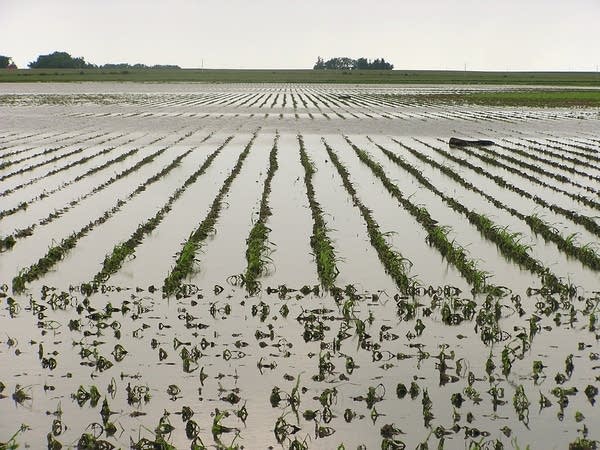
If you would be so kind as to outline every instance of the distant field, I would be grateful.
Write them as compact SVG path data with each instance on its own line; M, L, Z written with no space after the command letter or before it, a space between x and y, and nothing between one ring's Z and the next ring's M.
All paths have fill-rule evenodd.
M279 83L357 83L380 84L480 84L503 85L510 84L529 85L576 86L600 86L600 74L593 72L501 72L449 71L407 71L403 70L383 71L372 70L362 71L271 70L235 70L191 69L169 70L161 69L119 70L89 69L80 70L74 69L21 69L19 70L0 70L0 82L113 81L156 82L197 82L252 83L260 82Z

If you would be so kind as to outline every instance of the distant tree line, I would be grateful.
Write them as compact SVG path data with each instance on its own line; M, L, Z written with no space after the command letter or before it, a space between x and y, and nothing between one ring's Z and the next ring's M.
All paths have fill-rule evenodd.
M39 55L36 61L30 62L28 66L34 69L90 69L94 68L114 70L143 69L153 68L154 69L181 69L176 65L159 65L149 66L142 64L134 64L122 63L98 65L87 63L83 57L72 57L68 52L62 52L56 51L47 55ZM3 61L0 58L0 68Z
M177 65L154 65L150 66L143 64L138 63L132 65L128 63L109 63L96 67L103 69L117 70L140 69L150 69L148 68L157 69L181 69L181 67Z
M357 59L353 59L348 57L338 57L332 58L326 61L323 58L319 57L312 69L319 70L392 70L394 66L388 62L386 62L384 58L379 58L372 60L362 57Z

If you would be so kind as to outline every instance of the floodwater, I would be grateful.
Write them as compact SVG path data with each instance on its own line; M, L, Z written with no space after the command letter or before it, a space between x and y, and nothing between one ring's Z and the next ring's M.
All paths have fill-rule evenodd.
M324 448L566 448L573 443L593 449L600 417L596 403L599 384L600 222L600 111L596 109L531 109L446 105L417 100L419 94L471 91L494 87L313 85L73 83L0 85L0 372L0 449L12 448L156 448ZM247 269L252 230L260 221L268 232L260 243L262 267L256 284L249 281ZM331 244L337 271L333 287L320 278L323 232ZM188 248L193 248L193 263L174 296L162 292L169 276L181 269ZM498 145L485 148L450 149L446 143L451 136L494 140ZM134 247L113 271L96 280L110 256L117 257L125 242ZM444 251L415 211L425 211L446 238ZM414 288L408 290L395 285L393 258L400 261ZM464 265L482 272L494 290L477 290ZM552 240L535 233L524 218L538 216L548 227ZM482 214L495 224L494 233L484 236L473 221ZM491 236L508 236L523 247L521 258ZM356 193L354 199L325 145L336 155ZM314 170L311 177L301 161L301 142ZM546 282L552 274L561 287L552 290ZM19 277L28 277L23 291L17 289ZM465 256L462 265L452 252ZM261 201L269 207L261 216Z

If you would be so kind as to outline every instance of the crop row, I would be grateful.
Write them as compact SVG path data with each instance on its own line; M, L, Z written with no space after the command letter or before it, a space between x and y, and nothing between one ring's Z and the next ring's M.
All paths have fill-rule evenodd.
M394 281L401 292L405 294L409 289L419 283L407 274L412 266L411 261L401 255L401 253L395 250L389 245L380 229L379 225L373 217L370 211L361 201L351 181L349 173L327 142L323 140L327 153L341 178L345 189L352 198L354 204L359 210L366 225L371 244L375 249L382 264L385 270Z
M552 178L564 183L573 185L586 190L597 195L598 190L581 184L566 176L558 173L548 171L535 164L527 163L521 159L482 147L476 147L486 155L478 154L469 149L462 149L469 155L475 155L485 161L495 160L498 165L501 164L496 160L499 158L528 169L534 172L547 177ZM499 147L509 151L534 160L539 163L540 162L547 164L558 169L594 180L600 181L600 177L597 177L591 174L587 174L565 164L555 162L533 155L531 151L528 152L521 150L497 144ZM519 173L523 173L507 165L503 164L501 166L506 169Z
M460 158L453 155L446 151L418 139L414 139L418 142L433 150L448 159L472 170L476 173L490 179L500 186L516 193L523 197L531 200L539 205L565 217L582 226L600 238L600 226L591 218L572 210L568 210L555 204L550 204L545 200L507 181L503 178L487 171L478 166L472 164L464 158ZM496 161L490 158L489 164L497 165Z
M525 148L533 149L548 156L566 161L576 165L581 165L595 169L597 169L597 166L581 159L581 158L596 162L600 162L600 157L596 151L588 147L574 145L572 144L564 144L558 141L550 139L546 140L551 143L551 144L538 142L532 139L523 139L531 145L528 146L519 142L509 142ZM561 146L552 144L560 144L575 147L585 151L577 151L565 148ZM575 156L568 156L564 154L566 153ZM558 151L552 151L547 149L552 149Z
M7 139L2 142L3 147L0 147L0 151L8 149L17 146L22 145L24 142L27 143L27 140L31 138L35 138L47 133L49 131L43 130L34 133L28 134L24 136L19 136L19 133L13 133L10 135L11 139ZM38 139L43 140L52 138L59 135L69 133L67 132L59 132ZM2 157L9 156L11 155L11 153L2 155ZM10 144L12 145L5 145Z
M153 232L171 210L174 203L178 200L188 187L195 183L198 178L203 175L221 151L234 137L230 135L218 148L209 155L199 169L187 178L183 185L176 190L154 216L138 226L138 227L127 240L116 245L110 254L106 256L102 264L102 268L94 277L92 284L94 289L101 283L105 283L111 275L117 272L121 267L125 259L134 255L136 249L141 243L145 236ZM177 159L181 160L190 152L186 152ZM212 136L209 135L200 142L204 142Z
M6 196L34 183L64 171L85 163L99 156L104 155L109 153L118 146L114 146L103 149L96 153L88 156L85 156L75 161L73 161L67 164L51 170L41 175L32 178L24 182L13 187L0 192L0 197ZM86 149L78 149L70 154L79 153ZM62 157L56 157L61 159Z
M308 156L305 149L303 137L298 134L298 139L301 163L304 169L304 181L313 222L312 234L310 240L311 245L317 266L317 272L325 288L329 288L333 286L336 278L339 273L336 263L337 259L332 241L329 235L322 208L316 199L313 183L313 179L315 172L314 164Z
M252 137L244 149L240 154L236 163L229 175L224 182L212 203L210 208L206 216L196 229L192 232L183 246L176 261L175 266L165 279L162 290L164 294L168 296L178 293L181 287L183 281L193 270L196 254L208 236L213 233L222 208L223 199L229 190L233 181L239 173L245 160L251 149L259 130L257 130Z
M572 294L572 289L529 253L528 248L520 242L520 235L498 225L489 218L467 207L429 182L416 168L388 149L371 141L393 162L402 168L455 211L463 215L488 240L494 243L507 260L516 262L541 278L542 284L554 292ZM434 247L454 266L473 287L475 292L498 292L502 289L487 282L488 274L479 268L477 262L457 243L449 238L449 228L437 223L427 208L411 201L386 174L383 168L364 150L345 137L361 162L368 167L385 188L417 221L427 231L427 242ZM383 266L399 288L404 292L416 283L408 274L411 263L389 245L367 205L359 198L348 171L339 159L334 149L323 139L323 145L341 178L345 189L360 212L372 244ZM193 272L196 255L208 236L214 232L223 203L233 181L240 171L256 137L257 131L239 157L237 162L216 196L206 217L182 247L175 266L164 281L163 291L166 295L177 294L185 278ZM592 269L598 270L600 259L591 246L579 246L570 238L566 238L536 216L527 216L508 206L466 181L454 171L398 141L394 141L422 161L436 168L464 187L477 193L500 209L504 210L528 224L532 231L555 243L559 249L569 256L573 256ZM317 200L313 182L315 167L305 151L303 136L298 134L301 164L304 169L304 181L314 227L310 240L320 278L324 287L333 288L338 272L336 265L336 251L324 218L325 214ZM22 291L26 283L39 278L70 251L79 239L114 215L124 204L179 164L194 149L190 149L177 158L163 170L140 185L135 191L97 219L49 249L47 254L35 264L20 273L13 281L13 289L17 292ZM271 189L271 182L278 167L277 156L278 133L269 157L269 167L261 199L258 219L250 231L247 241L245 279L249 287L255 286L258 278L266 273L265 266L269 250L267 221L271 213L268 202ZM121 267L126 258L130 257L146 235L152 232L170 211L174 203L197 178L203 174L223 147L230 141L229 137L182 186L176 191L153 217L141 224L127 240L114 246L112 252L104 260L102 269L94 278L92 285L97 286L105 281ZM539 203L545 201L462 159L418 140L446 157L487 177L499 184ZM165 147L97 187L77 200L75 204L141 167L169 147ZM58 210L39 223L48 223L71 208L72 204ZM188 137L189 133L175 143Z
M244 281L249 291L254 291L257 287L257 278L266 273L267 260L269 251L268 240L270 230L266 224L269 218L272 214L269 204L269 196L271 192L271 186L273 178L279 166L277 159L279 134L277 132L274 143L269 155L269 165L266 178L264 184L260 202L259 214L256 222L251 229L247 239L247 248L246 253L247 267L244 276Z
M72 180L64 182L55 188L47 191L46 190L34 197L20 203L15 207L0 211L0 220L13 214L14 214L20 210L25 210L35 202L48 197L70 185L79 181L85 177L93 174L108 167L113 164L122 161L128 157L138 152L140 148L135 148L96 167L90 169L83 174L78 176ZM130 139L120 144L106 150L112 150L128 144L134 141L136 139Z
M126 198L117 200L116 204L110 209L106 211L99 217L89 223L79 230L74 232L59 243L50 247L47 253L35 263L29 267L20 271L18 275L12 279L12 283L13 291L17 293L22 292L25 288L25 284L40 278L67 255L75 246L78 241L96 227L104 223L116 213L129 201L142 192L146 190L148 186L159 180L180 164L182 157L178 157L160 171L152 176L142 183L131 193ZM194 134L191 131L177 141L180 142Z
M19 175L24 173L55 162L67 157L77 154L81 153L91 147L81 147L79 148L57 156L43 160L30 166L25 167L4 175L0 177L0 181L3 181L14 176ZM118 135L100 142L93 144L94 146L103 144L110 141L123 137L125 135ZM96 136L93 136L90 140L100 137L109 133L104 133ZM67 147L72 146L69 144L57 148L57 150ZM50 149L49 152L51 153L54 149ZM6 195L5 193L2 194Z
M89 197L98 193L115 182L136 171L141 167L153 161L157 157L171 147L171 144L158 150L100 184L87 193L71 201L66 205L53 211L37 223L40 225L47 225ZM135 148L99 166L90 169L86 172L48 192L45 192L32 199L27 202L23 202L15 207L0 213L0 219L4 217L26 209L32 202L46 197L64 188L113 164L123 161L128 157L138 152L140 148ZM4 245L4 248L11 248L16 243L15 239L22 238L31 235L37 225L35 223L15 231L9 236L3 239L6 243L7 238L12 245ZM147 144L150 145L163 139L164 137L160 137ZM130 140L120 145L126 145L134 140Z
M62 132L39 139L38 141L47 139L52 138L53 145L65 141L74 139L79 141L72 142L47 149L42 150L42 151L25 156L23 156L19 159L11 159L14 157L27 152L34 150L40 146L39 141L36 145L0 155L0 158L7 160L0 164L0 169L4 169L12 165L32 159L39 156L45 156L68 146L76 145L81 142L79 139L90 132L81 132L75 136L71 135L66 132ZM93 139L107 134L109 133L105 133L88 137L85 139L87 140ZM61 138L56 138L56 137L64 134L68 135ZM20 140L19 145L23 145Z
M580 246L575 244L572 239L568 239L560 235L558 231L544 222L537 215L527 215L523 214L512 207L508 206L493 196L488 194L466 180L453 170L446 165L441 164L414 149L399 141L394 140L397 144L420 160L440 171L451 179L465 188L474 192L481 196L496 207L507 212L528 224L530 228L534 233L542 236L546 241L550 241L556 244L559 249L568 255L577 258L585 265L595 270L600 270L600 258L590 246ZM410 166L398 156L370 140L392 160L403 166ZM411 167L411 173L417 170Z
M443 200L449 207L465 216L471 224L475 226L481 235L493 242L507 260L516 262L521 266L540 276L544 285L549 287L552 291L567 292L571 287L563 283L544 265L529 254L527 246L519 242L519 235L497 225L489 218L470 209L460 202L440 191L415 168L393 153L383 147L379 146L380 150L391 160L413 176L421 184Z

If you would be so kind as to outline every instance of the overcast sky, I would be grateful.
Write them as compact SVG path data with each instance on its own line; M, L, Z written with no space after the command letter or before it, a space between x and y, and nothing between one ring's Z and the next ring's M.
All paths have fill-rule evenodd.
M381 57L391 62L399 69L463 69L465 63L468 70L578 70L595 71L600 62L600 0L284 0L0 0L0 55L12 56L18 67L24 67L40 55L62 50L96 64L119 62L154 64L174 64L187 67L228 68L311 68L317 56Z

